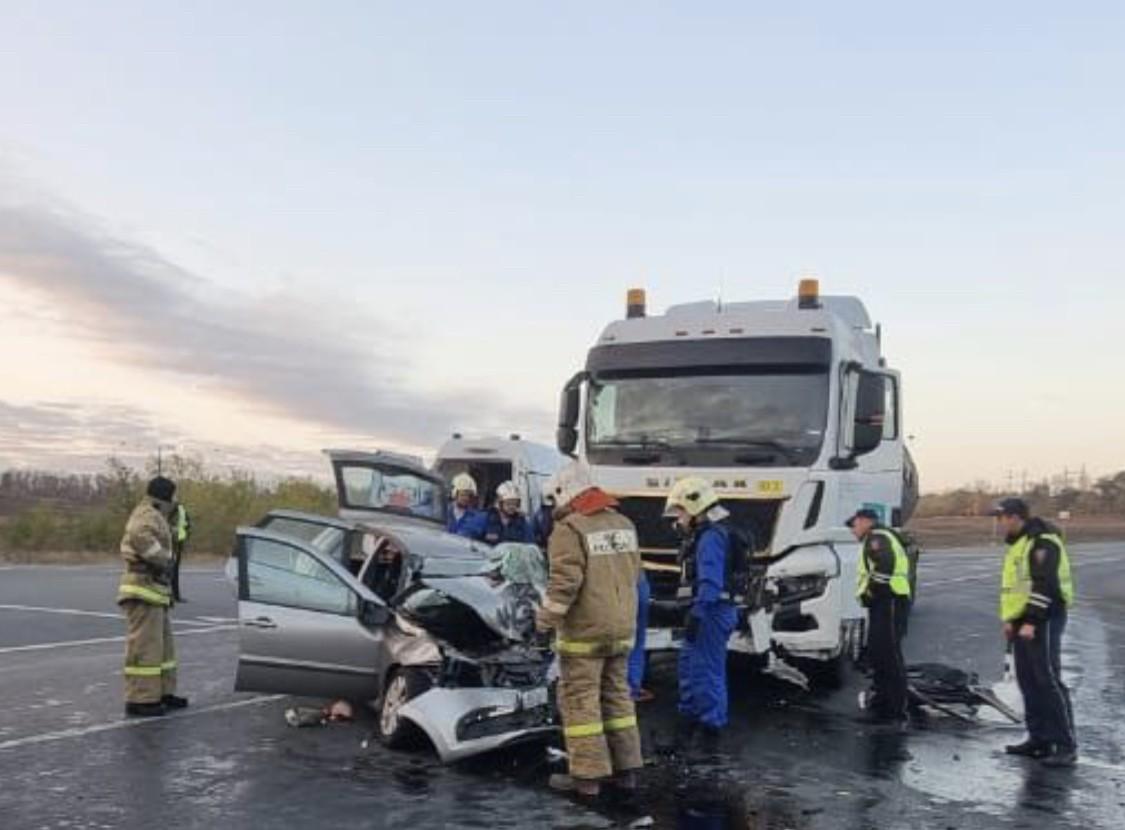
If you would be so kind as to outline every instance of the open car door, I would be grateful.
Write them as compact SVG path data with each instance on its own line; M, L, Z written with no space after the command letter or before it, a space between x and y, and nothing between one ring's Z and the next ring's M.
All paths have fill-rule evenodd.
M381 451L373 453L343 450L326 450L332 464L337 487L340 518L366 520L378 517L387 520L397 519L421 526L444 528L446 516L447 486L441 476L427 469L416 457Z
M384 627L391 615L383 602L333 559L301 540L262 528L239 528L237 535L240 646L235 688L240 691L280 692L315 697L365 700L377 697L387 658Z

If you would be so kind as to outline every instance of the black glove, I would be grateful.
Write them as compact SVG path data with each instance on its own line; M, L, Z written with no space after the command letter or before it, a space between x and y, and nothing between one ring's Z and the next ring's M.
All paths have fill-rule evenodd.
M699 618L693 614L688 612L685 622L685 640L689 643L694 643L698 635L700 624Z

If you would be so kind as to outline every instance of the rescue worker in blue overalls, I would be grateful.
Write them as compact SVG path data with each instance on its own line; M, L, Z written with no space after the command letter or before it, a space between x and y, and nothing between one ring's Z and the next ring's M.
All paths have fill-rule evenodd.
M634 701L640 703L650 702L655 698L654 694L643 685L647 667L646 639L651 597L651 587L643 567L640 569L637 587L638 600L634 646L629 656L627 678L631 696Z
M477 540L482 539L485 531L485 514L476 508L477 486L472 476L467 473L459 473L452 481L452 500L447 518L447 532Z
M535 543L530 522L521 511L522 500L519 490L513 482L505 481L497 487L495 504L485 515L483 539L487 544L496 545L507 542L515 542L529 544Z
M684 540L681 552L681 581L678 597L686 607L684 640L679 656L679 688L677 748L686 753L695 736L699 734L705 753L717 751L721 731L728 722L728 696L726 670L727 644L737 624L737 611L729 582L732 570L734 530L729 523L729 516L709 482L699 477L690 477L677 481L666 501L665 516L673 519Z

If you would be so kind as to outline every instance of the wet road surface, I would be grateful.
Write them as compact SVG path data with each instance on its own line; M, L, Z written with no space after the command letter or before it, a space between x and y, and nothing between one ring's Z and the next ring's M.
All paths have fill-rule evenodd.
M539 748L443 768L426 753L393 753L365 743L371 721L292 730L282 720L290 698L234 694L231 689L238 647L232 591L217 571L192 571L183 577L188 603L176 609L182 692L192 697L192 709L161 721L125 721L121 716L122 623L112 603L117 574L114 568L2 567L0 575L0 822L3 828L230 827L488 827L612 827L621 818L574 805L546 790L547 761ZM639 709L648 753L655 763L646 771L645 799L659 827L708 828L1120 828L1125 822L1125 543L1074 546L1080 600L1068 627L1063 664L1074 698L1083 758L1076 770L1053 770L1002 755L1003 744L1021 738L1020 729L990 724L968 725L938 716L904 736L862 724L856 718L855 700L864 678L849 672L841 688L807 693L767 677L738 678L732 688L732 726L720 762L687 769L654 751L670 737L674 704L674 663L655 658L650 682L659 699ZM920 595L907 644L908 660L946 663L978 672L988 683L999 679L1003 662L995 611L1001 553L995 550L933 551L922 561Z

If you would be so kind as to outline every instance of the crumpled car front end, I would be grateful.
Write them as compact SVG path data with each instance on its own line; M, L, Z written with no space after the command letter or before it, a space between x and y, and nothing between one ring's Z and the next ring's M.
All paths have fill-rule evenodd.
M448 763L523 742L549 739L558 729L550 691L554 661L552 654L534 645L533 611L538 595L533 586L500 581L487 576L421 579L395 599L399 627L422 634L435 644L440 662L433 666L431 649L413 651L425 656L434 686L403 704L398 714L414 724L428 736L441 760Z

